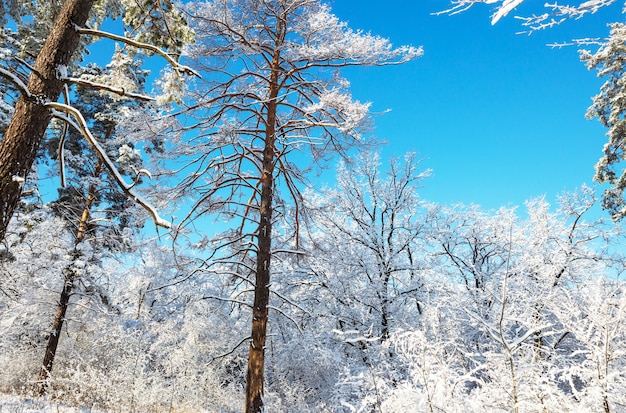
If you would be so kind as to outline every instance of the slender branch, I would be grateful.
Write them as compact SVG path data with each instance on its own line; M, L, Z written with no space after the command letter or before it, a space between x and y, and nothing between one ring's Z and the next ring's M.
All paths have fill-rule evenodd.
M150 204L132 190L132 185L127 184L114 164L92 134L91 133L81 113L74 107L64 104L56 102L47 102L45 106L61 111L73 116L76 120L76 122L60 113L53 111L53 116L66 122L80 132L94 149L103 162L117 183L126 195L145 209L152 217L155 225L170 229L172 224L160 217L155 207Z
M174 67L177 72L195 76L202 79L201 75L188 66L182 65L175 60L165 51L155 46L148 43L139 42L129 38L98 30L76 26L76 30L79 34L97 36L107 38L127 44L137 48L148 50L157 54L164 58L166 60Z
M245 306L252 308L250 304L240 300L232 299L209 295L211 296L203 296L201 299L205 300L210 299L218 300L221 301L228 302Z
M292 322L296 327L300 333L303 333L302 329L298 323L290 316L280 309L276 307L269 305L268 304L267 308L275 311L280 314L288 320Z
M244 338L230 351L214 357L213 356L212 361L214 361L218 359L223 358L234 353L241 345L252 338L253 337L249 336Z
M28 89L26 84L14 73L0 66L0 75L8 80L20 89L29 99L33 96Z
M66 188L65 163L64 155L65 156L64 146L67 135L68 129L68 123L64 121L63 127L59 141L57 152L57 156L59 161L59 169L60 183L62 188ZM65 83L64 86L63 94L66 105L69 105L70 103L69 89Z
M90 81L84 79L68 77L68 78L61 79L74 84L101 90L109 91L118 95L136 99L146 101L154 101L155 99L149 96L126 91L123 87L116 87L108 85Z
M295 307L307 315L311 316L311 313L302 307L286 297L274 290L269 291L274 294L281 299L291 305Z

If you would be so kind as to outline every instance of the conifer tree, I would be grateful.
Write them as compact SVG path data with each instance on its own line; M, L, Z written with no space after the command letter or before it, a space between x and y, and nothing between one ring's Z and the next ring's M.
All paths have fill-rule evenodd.
M233 265L232 273L249 285L252 293L252 321L246 382L246 412L260 412L263 405L264 369L271 280L271 260L276 253L272 248L272 231L280 213L276 213L283 190L295 202L294 233L294 248L298 248L297 238L300 202L299 184L308 168L296 152L306 152L312 156L306 163L321 163L330 156L344 156L354 145L368 145L362 133L368 118L369 105L353 100L347 91L348 82L339 75L339 69L351 66L373 66L403 63L419 56L422 49L411 47L393 48L388 40L351 29L331 13L328 6L317 0L218 0L191 4L188 8L196 35L196 45L190 54L199 70L209 72L206 83L199 83L190 94L189 110L184 113L197 119L197 136L189 140L185 153L195 153L194 171L182 185L182 193L193 190L201 195L189 217L221 210L222 216L241 219L238 229L228 233L217 248L226 251L224 261Z
M4 236L6 228L20 197L22 183L29 173L53 116L63 118L80 131L98 152L97 142L90 137L86 122L76 109L57 102L63 89L77 83L135 98L142 98L114 84L101 84L83 81L72 75L74 65L88 49L88 42L97 38L106 37L134 47L149 54L158 53L174 66L176 73L183 73L187 69L178 63L178 54L183 44L191 41L193 37L181 15L176 10L170 0L145 0L130 2L122 0L66 0L62 2L16 0L3 7L2 20L5 26L1 52L6 56L5 62L0 68L0 74L11 86L13 95L4 97L14 100L15 109L0 142L0 241ZM123 18L127 36L121 36L96 30L105 19ZM133 194L128 185L118 180L118 184L129 197L133 198L151 213L157 225L169 226L152 207ZM16 31L7 26L7 16L18 25ZM103 166L112 171L116 167L104 157ZM15 43L19 43L20 53L10 53ZM167 48L172 55L165 52L162 48Z

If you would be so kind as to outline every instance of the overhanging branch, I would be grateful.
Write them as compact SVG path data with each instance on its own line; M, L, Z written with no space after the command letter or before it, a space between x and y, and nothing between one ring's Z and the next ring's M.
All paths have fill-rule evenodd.
M82 134L96 152L119 186L126 195L145 209L152 217L155 225L170 229L172 224L160 217L155 207L150 204L132 190L132 185L127 184L114 164L92 134L91 133L81 113L75 108L71 106L57 102L49 102L44 105L53 109L53 116L69 124ZM63 112L74 117L75 121L68 117L56 111Z
M195 76L201 78L200 74L188 66L182 65L175 60L165 51L151 44L147 43L139 42L129 38L98 30L76 26L76 31L80 34L102 37L121 42L140 49L148 50L161 56L171 64L177 72Z
M155 99L149 96L135 93L127 91L121 87L116 87L108 85L90 81L84 79L68 77L68 78L61 79L74 84L75 84L87 87L110 92L117 94L117 95L127 97L144 101L154 101Z

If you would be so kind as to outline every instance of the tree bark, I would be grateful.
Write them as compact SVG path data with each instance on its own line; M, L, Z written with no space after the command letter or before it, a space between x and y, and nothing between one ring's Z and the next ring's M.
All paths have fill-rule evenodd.
M80 219L77 233L75 238L71 264L66 267L63 273L64 283L57 306L57 310L51 328L42 366L37 380L38 386L38 392L40 396L47 393L49 385L49 379L51 374L62 329L65 321L65 317L71 296L77 276L72 266L80 256L78 247L85 237L88 227L90 212L92 206L96 195L97 188L95 183L92 183L89 188L87 197L85 201ZM102 171L102 161L100 160L96 166L94 177L98 178Z
M269 88L269 97L267 105L265 140L262 161L260 216L257 238L257 255L251 341L249 349L248 365L246 384L245 413L262 413L263 405L265 348L266 344L270 282L271 241L273 202L273 192L274 180L273 173L275 162L276 119L277 113L277 98L279 90L278 79L278 74L280 70L280 51L276 50L273 57Z
M57 74L59 66L67 66L79 43L80 36L75 29L75 25L84 26L95 0L66 0L63 5L47 38L35 61L34 72L30 75L27 87L31 96L22 95L16 105L13 117L0 143L0 242L4 239L7 227L21 196L21 178L25 178L30 171L51 117L50 110L43 105L48 101L56 101L64 85Z
M272 216L272 193L273 179L271 171L264 171L261 194L260 223L259 227L254 299L251 339L249 351L246 387L245 413L258 413L262 411L262 398L264 387L264 364L268 315L270 272Z

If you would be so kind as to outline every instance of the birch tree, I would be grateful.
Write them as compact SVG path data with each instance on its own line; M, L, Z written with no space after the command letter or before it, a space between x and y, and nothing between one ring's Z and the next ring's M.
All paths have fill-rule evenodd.
M348 82L339 75L339 69L351 66L372 66L404 63L420 55L421 49L406 46L395 49L388 40L349 28L332 14L328 6L316 0L274 0L261 2L250 0L217 0L189 5L188 11L196 36L196 46L189 51L199 71L207 71L207 82L196 84L194 92L190 92L185 113L198 121L189 121L187 128L197 128L193 138L189 138L187 152L193 159L188 167L194 170L184 182L181 192L193 191L199 195L186 221L205 213L219 211L223 218L240 220L239 226L224 237L216 249L224 252L222 261L232 264L232 275L248 286L244 290L253 294L251 331L246 384L246 412L260 412L263 405L264 370L272 257L279 252L272 250L272 231L278 215L276 208L282 199L291 198L294 203L294 249L297 245L301 193L298 186L310 164L320 163L330 156L343 155L354 145L367 145L367 140L362 132L368 117L369 104L354 101L347 90Z

